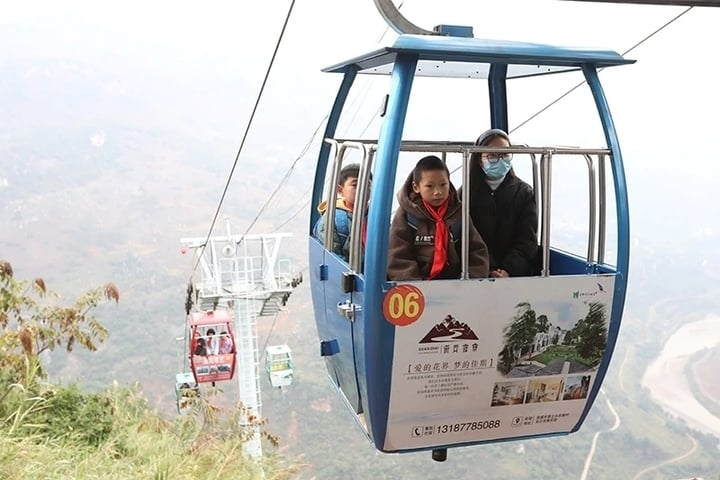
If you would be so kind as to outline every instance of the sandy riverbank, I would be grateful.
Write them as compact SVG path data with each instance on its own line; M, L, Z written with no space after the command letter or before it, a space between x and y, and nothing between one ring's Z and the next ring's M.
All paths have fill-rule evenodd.
M720 316L709 316L704 319L684 325L669 338L660 354L649 366L642 378L642 385L650 390L653 401L657 402L672 414L686 421L691 428L720 437L720 418L713 415L696 400L686 376L686 367L693 354L704 349L720 346Z

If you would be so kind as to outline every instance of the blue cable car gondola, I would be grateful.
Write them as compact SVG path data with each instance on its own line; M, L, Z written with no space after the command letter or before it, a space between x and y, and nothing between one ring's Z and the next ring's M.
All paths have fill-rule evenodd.
M618 335L625 297L629 259L629 220L625 178L617 134L598 75L600 68L634 63L613 51L567 48L546 45L456 37L402 34L390 45L323 70L344 75L327 124L317 164L309 230L309 251L312 297L321 351L330 377L374 446L383 453L428 450L441 453L448 447L567 434L578 430L593 404L607 370ZM543 264L537 276L502 279L468 279L468 237L462 239L463 274L459 279L389 283L386 276L389 229L400 152L433 152L444 158L452 154L462 157L463 184L468 184L470 154L489 150L469 142L453 142L440 138L424 141L404 140L403 132L414 79L421 76L450 77L487 82L489 97L488 126L508 130L507 81L573 71L582 73L590 89L607 148L574 148L547 146L513 146L505 150L532 158L533 184L541 216L538 245ZM572 156L588 166L588 251L570 252L557 248L550 228L552 160ZM335 209L327 208L325 238L313 238L313 228L320 216L315 206L336 204L336 186L342 164L350 150L361 153L361 165L355 206L368 204L366 241L361 242L361 221L352 224L348 262L323 246L332 244ZM382 125L378 139L341 139L334 136L349 93L359 74L390 75L390 88L384 104ZM607 194L613 195L617 244L612 246L615 266L606 260ZM463 190L463 225L469 223L467 188ZM561 323L574 313L573 326Z
M236 351L233 330L233 316L231 310L220 309L211 311L195 311L189 313L190 343L190 364L196 383L213 383L232 379L234 374L236 362Z

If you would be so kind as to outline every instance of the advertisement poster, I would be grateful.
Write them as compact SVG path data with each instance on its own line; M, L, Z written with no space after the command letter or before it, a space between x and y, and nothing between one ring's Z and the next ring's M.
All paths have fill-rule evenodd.
M388 421L385 445L386 450L405 449L552 433L569 432L578 423L606 346L613 297L614 275L542 277L473 281L431 281L401 283L389 290L384 299L384 317L396 327Z
M232 379L234 358L234 354L219 354L217 355L209 355L205 356L197 355L193 355L192 360L193 366L198 382L210 382L227 380Z

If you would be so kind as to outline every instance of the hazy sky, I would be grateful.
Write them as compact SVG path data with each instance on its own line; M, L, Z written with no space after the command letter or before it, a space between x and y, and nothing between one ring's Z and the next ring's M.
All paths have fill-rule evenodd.
M203 6L189 1L122 2L62 1L8 2L0 19L0 54L6 58L68 58L117 70L147 72L186 88L184 98L175 100L173 108L157 107L157 124L181 120L209 138L224 128L234 136L228 143L228 166L240 140L291 1L234 2L220 1ZM712 201L706 194L720 175L716 153L707 147L715 136L714 115L720 107L720 96L716 92L717 66L715 48L719 41L720 9L697 7L627 56L638 61L635 65L610 69L601 74L620 137L631 189L631 213L646 212L649 205L678 212L677 222L689 222L681 212ZM393 38L371 1L314 0L297 2L246 145L247 152L260 152L279 165L292 163L331 105L341 76L319 72L324 67L376 47L384 32L383 44ZM473 25L476 37L483 37L600 47L623 52L684 10L680 7L613 5L549 0L451 1L406 0L401 11L415 24L428 28L440 23ZM577 99L572 95L513 135L515 141L538 143L545 137L549 143L563 142L561 120L575 125ZM527 98L511 118L511 127L547 104L573 83L560 83ZM479 121L469 107L466 119L456 119L456 139L473 138L483 127L484 118ZM164 92L138 90L132 93L149 102ZM636 194L647 189L654 193L668 189L684 192L678 196ZM216 101L203 100L202 91L223 93ZM445 93L447 102L464 100L451 91ZM312 159L300 165L304 171L312 168ZM373 99L367 108L370 113L378 107Z
M52 24L60 28L67 24L66 43L54 36L38 34L33 40L19 45L6 42L0 51L14 50L16 55L41 54L82 58L96 45L109 44L108 56L122 51L121 40L126 39L128 49L141 44L146 52L182 51L190 67L199 58L220 63L239 72L250 90L244 96L254 100L291 1L241 2L215 2L201 8L195 2L99 2L85 1L34 1L6 4L0 23L20 29ZM717 64L711 60L720 17L717 9L697 8L629 55L638 64L602 74L625 149L635 150L635 145L657 140L656 130L681 131L690 125L701 137L714 132L696 120L706 112L716 111L719 101L711 95ZM440 9L434 0L406 0L401 10L413 22L428 29L439 23L474 25L475 36L611 48L623 52L684 9L684 7L605 5L550 0L446 1ZM303 120L301 132L309 136L313 127L307 119L319 119L329 108L340 76L320 73L320 68L375 47L386 28L371 0L340 1L318 0L297 2L276 61L259 115ZM651 157L678 158L673 154L665 155L678 141L685 154L688 141L664 138L666 144ZM248 117L249 112L241 111L238 118ZM385 43L393 37L392 33L385 36ZM89 31L94 37L80 37ZM83 38L73 44L73 37Z

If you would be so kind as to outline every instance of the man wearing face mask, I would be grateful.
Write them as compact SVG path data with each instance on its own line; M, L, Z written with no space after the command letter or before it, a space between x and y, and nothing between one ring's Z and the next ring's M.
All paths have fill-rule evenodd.
M475 153L471 155L470 180L470 199L469 208L472 221L487 245L490 256L490 277L500 278L514 276L525 276L534 274L538 249L537 244L537 232L538 218L537 207L532 187L516 176L512 168L512 153ZM499 129L490 129L481 134L476 141L476 145L501 148L510 146L510 140L507 133Z

